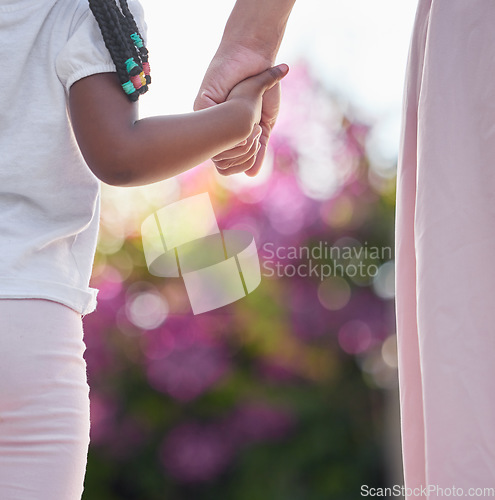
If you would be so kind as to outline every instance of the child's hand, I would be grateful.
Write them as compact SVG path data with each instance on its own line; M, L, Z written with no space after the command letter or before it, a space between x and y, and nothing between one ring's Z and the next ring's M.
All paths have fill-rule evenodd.
M259 124L262 116L262 110L263 96L266 91L272 88L283 78L287 75L289 69L287 65L283 64L271 68L255 76L247 78L235 86L228 95L226 101L236 101L240 106L240 119L247 121L251 132L245 141L234 148L218 155L214 158L218 171L223 175L229 175L249 170L256 163L256 155L260 149L261 145L260 140L262 129Z
M271 88L286 76L289 69L286 64L282 64L268 69L257 75L247 78L236 85L231 91L227 97L226 101L237 100L244 103L248 113L247 118L251 119L251 125L248 129L252 130L255 124L259 124L261 119L262 99L265 92Z

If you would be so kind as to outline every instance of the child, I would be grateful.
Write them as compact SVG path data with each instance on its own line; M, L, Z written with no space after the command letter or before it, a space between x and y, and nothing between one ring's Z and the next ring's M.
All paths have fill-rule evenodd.
M119 186L141 185L172 177L232 147L246 170L254 163L259 145L254 131L259 126L263 94L286 75L288 68L284 65L270 69L235 86L224 103L195 113L137 120L136 100L151 84L145 44L142 7L135 1L93 0L81 0L0 0L0 26L4 75L0 97L0 290L0 498L8 500L77 500L81 498L89 440L89 389L87 382L81 317L95 310L97 290L88 288L99 224L100 181Z

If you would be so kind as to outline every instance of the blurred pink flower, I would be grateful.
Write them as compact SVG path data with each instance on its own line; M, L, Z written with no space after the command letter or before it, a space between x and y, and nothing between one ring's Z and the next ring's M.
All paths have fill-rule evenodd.
M259 377L264 381L269 383L271 382L281 384L287 383L288 384L294 384L301 380L299 374L295 373L286 363L284 364L271 359L261 359L255 362L255 370Z
M160 391L182 402L186 402L194 399L209 389L227 373L229 365L225 354L220 347L211 345L198 345L188 346L175 346L164 358L148 360L147 376L151 386Z
M270 405L264 402L255 401L242 404L226 419L225 424L232 441L238 445L244 445L252 443L268 441L275 441L285 438L295 426L295 416L287 410L278 408Z
M294 175L283 174L275 172L266 198L261 203L266 214L273 228L280 233L285 234L293 234L299 232L303 227L307 221L309 213L310 201L302 192Z
M230 366L228 352L222 341L222 337L228 333L224 330L229 324L228 320L222 322L222 317L204 315L203 317L173 317L168 319L162 328L143 333L142 342L142 347L147 359L146 373L151 386L160 391L180 401L185 402L195 399L209 389L227 373Z
M236 452L246 445L254 443L284 439L295 427L295 418L288 410L277 408L263 402L250 402L239 406L224 418L215 422L204 423L189 421L180 424L168 433L162 445L160 455L163 464L168 473L180 482L191 483L203 482L213 480L223 473L234 459Z
M295 334L300 338L308 341L320 338L332 332L334 328L338 325L337 317L334 312L329 311L322 306L317 296L318 283L307 278L292 279L290 283L289 294L291 322Z
M216 478L227 468L234 455L234 449L231 442L225 436L222 426L214 423L204 424L193 422L185 422L173 429L164 440L161 450L161 456L162 462L168 473L180 482L190 483L205 482Z
M371 127L368 125L357 121L353 122L347 116L344 120L343 127L338 134L338 139L340 146L335 152L335 161L342 162L353 161L357 162L366 155L365 144Z
M342 324L349 322L347 321L357 320L367 324L371 333L371 340L370 347L386 339L390 334L394 327L393 305L384 301L374 294L372 290L368 288L363 288L353 291L353 297L346 307L340 311L342 314L340 317Z
M343 325L338 334L339 343L342 349L349 354L360 354L368 350L372 344L372 333L368 324L359 320L352 320Z

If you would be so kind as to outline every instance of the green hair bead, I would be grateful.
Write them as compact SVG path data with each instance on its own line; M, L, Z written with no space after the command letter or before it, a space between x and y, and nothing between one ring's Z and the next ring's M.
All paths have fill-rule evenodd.
M131 38L134 42L137 48L143 48L144 45L142 40L140 36L136 33L134 33L130 35Z
M130 58L125 61L127 72L130 73L134 68L138 67L138 65L134 60L133 58Z
M126 94L130 95L134 93L136 90L136 89L131 81L128 81L121 85L122 86Z

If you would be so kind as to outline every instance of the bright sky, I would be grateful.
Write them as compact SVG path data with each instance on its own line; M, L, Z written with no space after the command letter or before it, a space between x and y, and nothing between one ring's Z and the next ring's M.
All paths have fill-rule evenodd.
M315 74L319 75L328 86L352 102L380 124L376 131L383 152L392 158L397 152L403 82L409 44L417 0L297 0L279 54L278 61L294 65L300 58L308 59ZM152 90L140 104L142 116L188 112L192 110L192 104L205 71L219 43L225 23L234 4L234 0L172 2L157 0L141 0L148 24L148 42L153 80Z

